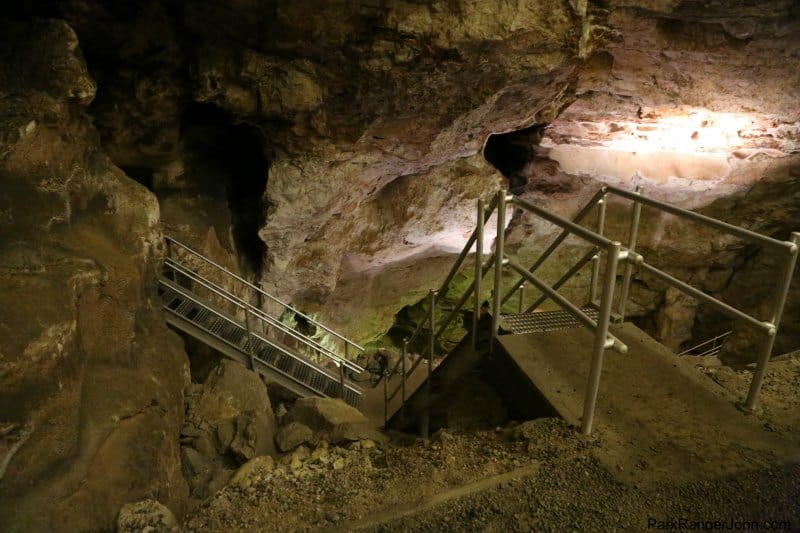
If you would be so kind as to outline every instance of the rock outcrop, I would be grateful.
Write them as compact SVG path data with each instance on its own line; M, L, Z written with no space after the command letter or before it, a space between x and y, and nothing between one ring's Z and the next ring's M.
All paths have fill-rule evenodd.
M219 489L239 465L259 456L278 456L274 441L277 428L266 387L258 375L235 361L223 360L211 371L204 385L191 384L187 394L186 421L181 433L183 468L193 496L199 498L205 497Z
M180 339L165 328L154 288L166 232L363 343L389 331L398 311L437 287L474 225L476 201L503 186L563 216L572 216L604 181L630 188L643 183L651 195L784 239L798 219L800 19L797 2L584 0L319 2L307 0L128 2L65 0L7 6L11 19L0 23L5 45L0 50L0 434L0 529L6 530L87 529L110 528L121 505L151 497L180 514L187 492L179 461L201 492L223 486L240 463L274 452L275 425L264 389L226 363L218 370L192 368L197 385L189 386L190 421L183 425L183 394L190 373ZM646 211L638 249L658 266L761 317L768 314L776 263L753 248ZM677 296L646 275L635 276L629 313L674 348L719 331L725 324L707 309ZM516 214L507 229L507 248L528 264L554 235L553 227ZM798 346L797 278L776 350ZM583 249L570 241L562 254L542 268L542 277L554 281ZM358 436L360 421L333 423L324 429L299 416L302 406L286 416L320 431ZM626 241L625 205L612 203L607 226L609 236ZM753 339L740 332L727 361L753 360ZM563 289L577 300L586 293L586 275ZM248 391L242 404L227 385L229 380ZM228 286L237 295L254 302L253 292Z
M102 151L97 133L84 111L95 95L95 84L88 73L74 31L63 21L2 22L3 45L0 56L0 235L0 455L0 529L7 531L97 530L111 528L122 504L152 496L180 513L188 490L180 472L178 437L183 417L183 387L189 371L179 338L166 329L155 294L156 269L162 250L158 203L151 193L125 176Z

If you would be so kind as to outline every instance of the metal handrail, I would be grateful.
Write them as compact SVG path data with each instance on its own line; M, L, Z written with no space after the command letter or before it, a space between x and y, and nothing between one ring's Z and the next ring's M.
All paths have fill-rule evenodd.
M763 382L769 359L771 355L800 248L800 232L793 232L789 241L782 241L690 211L643 196L639 187L633 192L608 185L607 192L634 201L634 219L631 226L630 244L627 260L631 265L641 268L667 284L676 288L696 299L709 305L738 321L743 322L765 334L745 404L745 409L754 410ZM769 320L761 321L709 295L645 262L642 256L633 252L638 228L638 217L641 204L667 213L699 223L775 251L786 253L782 266L779 282L775 285L772 314ZM625 288L630 281L631 270L626 266L625 278L619 304L619 316L623 318L628 294Z
M676 355L683 356L688 355L707 345L711 344L713 347L699 354L694 355L702 356L711 355L720 351L722 347L722 341L728 337L732 333L732 329L686 350Z
M249 335L260 340L296 361L314 370L324 374L334 381L339 381L336 377L329 373L324 369L311 364L303 358L293 353L286 348L256 333L250 332ZM237 327L242 328L241 323L219 311L212 308L202 301L183 291L179 291L181 296L193 302L205 310ZM287 377L299 384L311 388L310 385L298 379L294 376L278 368L274 367L264 360L254 354L251 354L254 359ZM209 334L231 346L231 347L239 349L240 347L218 334L213 332L199 324L194 324ZM345 387L359 395L363 395L364 392L348 383L345 383ZM175 286L162 279L157 281L162 285L175 291ZM174 310L164 307L170 312L178 316L182 316Z
M775 334L776 325L770 322L761 321L725 303L678 279L643 261L639 261L632 257L630 261L649 274L673 287L677 288L692 297L715 308L721 312L736 320L743 322L771 336Z
M586 253L582 258L577 261L574 266L557 281L552 285L552 289L557 291L560 287L568 281L590 261L594 259L600 248L595 246ZM538 299L525 310L525 313L531 313L547 299L547 295L543 295ZM534 274L529 268L527 273Z
M507 201L537 215L541 218L586 241L606 251L606 265L597 321L593 320L556 291L518 263L505 256L504 245L504 230L499 224L495 243L496 263L494 299L492 318L492 341L497 334L501 307L500 280L502 274L502 265L507 264L572 315L580 322L595 333L588 381L585 393L582 417L581 430L584 435L590 434L592 430L605 350L612 347L621 353L627 352L627 346L609 333L611 310L615 290L618 261L628 255L619 242L612 241L579 225L574 222L544 210L516 196L506 196L506 191L500 190L497 195L499 200L498 211L503 213Z
M335 337L341 340L360 351L365 349L353 341L331 329L307 315L297 310L288 304L268 293L256 285L235 274L219 264L204 256L187 245L169 236L165 236L165 240L175 244L232 278L240 282L276 303L278 303L286 309L290 309L296 314Z
M561 233L556 238L540 256L528 270L531 273L535 273L538 269L552 254L571 233L566 229L562 229ZM607 187L603 186L583 207L571 220L576 224L580 223L591 211L597 204L603 200L607 193ZM525 282L521 277L508 291L503 297L501 301L501 305L508 301L516 290Z
M450 283L463 264L470 250L477 240L477 230L473 230L467 242L463 248L459 256L437 292L440 296L446 294ZM430 321L427 316L404 341L404 343L410 345L425 328L423 327ZM488 219L497 207L497 200L496 196L485 210L484 218ZM399 361L391 370L392 374L396 373L398 366L402 363ZM413 369L407 371L406 375L409 375ZM435 325L431 325L432 330ZM473 284L470 288L474 288Z
M525 267L515 261L509 259L507 264L530 282L540 290L548 297L552 299L577 320L588 329L594 332L598 331L598 323L580 309L558 293L555 288L551 287L540 279L534 274L530 273ZM607 347L612 347L621 354L627 353L629 347L612 334L607 332Z
M406 378L413 374L425 358L420 354L409 367L406 366L407 348L428 325L430 330L429 343L428 372L432 373L432 361L434 344L464 305L470 296L475 290L477 278L470 285L446 318L437 330L433 311L438 295L445 295L452 280L463 265L472 246L476 245L476 261L482 257L483 233L483 225L491 216L497 208L499 199L496 195L485 209L482 200L478 200L478 216L479 222L475 230L471 234L461 252L448 273L438 291L431 291L429 302L430 307L428 315L403 342L403 350L399 361L389 370L384 378L384 401L385 415L388 410L388 404L399 392L403 391L403 405L405 405L405 399ZM398 368L402 369L400 382L394 390L389 393L388 384L388 377L398 373ZM482 278L491 267L495 259L492 254L481 268L480 278ZM477 331L473 331L473 335L477 337ZM478 326L474 322L473 330ZM476 296L476 308L478 300Z
M612 186L606 186L609 192L647 206L652 207L676 216L689 219L707 226L715 228L749 241L777 249L784 250L791 249L792 243L787 241L782 241L718 220L709 217L704 215L655 200L627 190Z
M553 213L551 213L517 196L512 196L510 202L533 213L555 225L559 226L573 234L595 245L608 250L613 243L612 241L574 222Z
M298 333L249 303L243 300L226 289L203 277L191 269L172 259L168 258L164 261L166 266L180 273L233 304L246 311L268 325L276 327L285 333L334 362L337 366L342 365L355 372L362 372L364 369L358 365L347 360L309 338Z
M437 341L458 313L464 306L466 302L473 293L475 286L475 281L473 280L468 287L460 299L453 308L450 313L440 326L434 335L434 339ZM485 263L482 268L483 270L481 276L482 278L494 264L495 256L492 254Z

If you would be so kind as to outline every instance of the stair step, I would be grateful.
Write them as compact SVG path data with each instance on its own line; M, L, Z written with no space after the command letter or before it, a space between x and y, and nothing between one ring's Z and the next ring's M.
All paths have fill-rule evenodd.
M173 310L177 313L183 316L190 310L192 306L192 302L187 299L181 299L179 305Z
M224 318L215 312L214 308L190 299L180 291L166 285L159 284L158 293L165 307L170 309L190 322L219 338L225 340L244 354L255 357L254 370L261 374L269 376L270 372L278 372L290 376L310 389L308 394L317 394L332 397L340 397L342 387L337 379L316 368L311 362L306 363L285 352L279 347L248 333L245 325L236 323ZM360 398L358 394L348 389L345 393L345 402L355 406Z
M567 311L557 310L559 311L552 311L516 314L505 314L501 316L500 323L500 328L512 334L522 334L564 330L581 327L583 325ZM596 308L592 306L587 306L581 309L585 314L594 320L597 320L598 312Z

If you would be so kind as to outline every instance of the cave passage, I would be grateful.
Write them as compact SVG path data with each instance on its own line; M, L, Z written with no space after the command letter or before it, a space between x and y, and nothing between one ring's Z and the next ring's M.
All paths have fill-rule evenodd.
M212 171L205 176L213 176L213 168L225 177L225 194L231 216L234 245L245 266L258 277L262 272L267 246L257 234L264 221L265 207L263 198L268 179L269 163L264 151L264 138L260 129L247 123L235 123L233 117L225 111L210 104L192 103L185 109L181 122L181 136L196 161Z
M538 124L527 128L503 134L493 134L488 137L484 150L484 158L509 180L509 189L511 193L518 194L523 191L528 182L526 168L537 156L535 148L539 143L543 135L544 125Z

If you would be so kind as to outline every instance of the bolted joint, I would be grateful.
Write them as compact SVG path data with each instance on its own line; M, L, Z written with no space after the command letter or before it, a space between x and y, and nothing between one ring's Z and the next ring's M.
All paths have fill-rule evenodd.
M503 258L501 262L501 265L504 266L508 265L510 261L510 259L508 258Z
M770 322L764 322L764 323L766 327L766 333L768 337L773 337L777 334L777 329L775 325Z
M640 265L644 264L644 257L640 254L633 251L627 250L624 254L620 254L620 260L626 261L631 264Z

